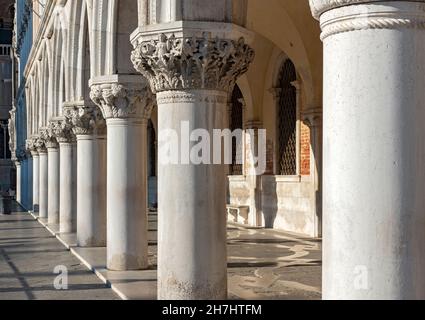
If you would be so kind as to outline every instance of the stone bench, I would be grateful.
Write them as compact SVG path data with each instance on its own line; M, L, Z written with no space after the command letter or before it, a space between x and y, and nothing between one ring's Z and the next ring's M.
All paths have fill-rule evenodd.
M249 206L239 205L226 205L227 209L228 221L236 223L247 224L248 224Z

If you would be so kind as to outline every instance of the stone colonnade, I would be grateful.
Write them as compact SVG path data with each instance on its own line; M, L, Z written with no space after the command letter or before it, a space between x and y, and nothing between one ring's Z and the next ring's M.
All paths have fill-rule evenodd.
M425 1L337 0L309 0L313 16L320 20L324 50L323 172L314 173L318 181L323 175L323 298L355 299L425 298L425 247L425 197L421 194L425 189L425 132L421 120L425 115L425 63ZM146 175L146 120L155 101L158 108L159 141L165 140L164 129L180 131L181 121L188 121L191 129L200 128L210 131L224 127L228 92L240 75L247 71L255 55L249 45L250 31L216 17L210 22L179 22L150 24L146 16L131 38L134 48L131 61L142 76L104 76L91 81L91 98L97 107L82 101L66 107L65 118L60 123L61 135L51 128L28 140L27 147L32 156L33 197L34 209L42 217L56 222L58 197L60 230L77 232L79 246L107 246L107 266L112 270L127 270L147 268ZM158 297L162 299L221 299L227 296L226 268L225 168L221 165L164 164L159 161L158 176L159 203L158 214ZM57 145L48 142L55 135L61 155L57 161ZM77 196L73 192L77 170ZM71 167L77 154L76 171ZM63 131L76 136L67 138ZM141 0L141 14L146 11ZM77 204L75 229L75 198ZM321 132L314 138L320 140ZM53 188L60 181L59 189Z

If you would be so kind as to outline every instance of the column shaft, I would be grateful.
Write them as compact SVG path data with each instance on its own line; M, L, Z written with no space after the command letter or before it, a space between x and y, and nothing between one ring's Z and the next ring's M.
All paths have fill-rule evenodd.
M78 135L77 138L77 241L79 246L87 247L106 246L106 147L106 142L104 138L98 138L93 135Z
M60 143L60 201L59 199L60 207L60 233L71 233L76 231L76 227L77 219L76 215L77 211L76 181L77 177L76 166L77 161L76 143Z
M60 193L59 174L59 150L56 146L55 148L48 148L48 224L59 224L59 197Z
M425 196L425 127L423 123L425 116L425 28L424 3L402 1L392 1L342 7L328 11L321 16L324 44L324 92L323 201L323 299L425 299Z
M48 156L47 152L39 152L39 188L38 186L39 192L39 214L40 218L48 218Z
M166 164L159 158L158 176L158 299L223 299L227 297L226 236L225 192L226 188L225 165L191 164ZM182 121L189 123L190 130L202 128L208 131L212 137L212 129L223 129L225 120L227 95L222 92L203 90L186 90L179 100L177 92L161 92L157 94L158 102L158 116L159 146L161 155L162 143L174 143L165 135L168 129L174 130L179 136L181 143L189 143L180 135ZM190 142L191 148L196 143Z
M115 270L127 270L148 268L147 211L147 166L146 159L147 155L146 144L147 139L146 135L147 129L145 120L137 119L107 119L108 130L107 149L107 226L107 261L108 269Z
M20 162L16 162L16 201L20 204L22 204L22 189L21 185L22 167L22 163Z
M39 196L40 176L40 158L38 153L36 152L32 152L32 208L33 212L39 212Z

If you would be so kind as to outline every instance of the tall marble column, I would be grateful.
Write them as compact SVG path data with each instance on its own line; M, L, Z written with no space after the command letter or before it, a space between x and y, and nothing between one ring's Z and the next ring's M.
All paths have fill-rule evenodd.
M320 20L324 50L323 179L323 299L425 299L425 294L425 173L425 127L422 122L425 117L425 1L383 1L349 0L340 1L310 0L313 15Z
M206 29L198 28L174 30L173 34L164 34L165 30L158 30L155 36L153 32L136 34L133 40L135 49L132 55L132 60L137 70L150 80L152 91L157 94L158 116L159 165L158 171L158 299L224 299L227 295L226 214L226 181L224 164L211 164L206 160L198 164L197 151L192 152L193 157L191 162L189 155L199 141L187 141L183 132L188 130L188 134L192 133L199 139L199 134L209 134L212 142L213 129L222 129L226 126L228 93L239 75L245 72L254 55L252 50L243 40L244 33L243 29L219 23L208 24L210 33L205 33ZM214 155L208 147L201 152L212 163ZM221 148L217 148L219 155L215 156L222 157ZM232 29L232 33L226 34L223 30ZM180 149L179 142L188 147ZM169 153L167 148L176 148Z
M59 144L60 174L60 185L59 206L60 220L60 233L71 233L76 232L77 228L77 157L76 138L72 131L72 125L68 119L62 119L61 121L57 121L52 129Z
M77 139L77 242L79 246L86 247L97 247L106 245L106 149L105 122L96 106L78 105L66 107L65 116L73 123L73 131Z
M59 145L56 139L55 134L53 130L55 123L51 121L47 130L47 138L46 145L48 153L48 224L59 224L59 207L60 185L59 181L60 177L59 170L60 159L59 154Z
M40 136L37 140L36 144L39 157L39 182L38 180L39 186L38 185L39 192L39 217L43 219L48 219L48 154L46 146L46 129L40 129Z
M22 190L21 185L22 167L22 159L15 161L16 173L16 201L20 204L22 204Z
M267 156L263 150L259 150L259 130L263 129L263 125L261 121L257 120L249 120L244 123L245 135L245 143L244 152L245 150L244 172L249 190L249 196L250 200L248 221L251 226L264 226L267 228L273 228L273 221L263 221L262 191L262 181L261 176L265 173L266 165L265 158L261 160L259 156Z
M32 164L32 197L31 206L30 210L31 210L35 213L39 213L39 166L40 168L39 161L39 155L37 151L36 142L36 138L32 138L27 140L27 149L30 151L32 160L31 162Z
M146 80L140 76L117 76L117 82L97 84L91 87L91 98L101 109L107 125L107 267L111 270L131 270L144 269L148 267L148 237L147 204L147 122L154 104L154 98L151 93Z
M28 211L32 211L33 209L33 159L31 153L27 145L26 147L25 164L24 179L23 184L24 182L25 196L25 207Z

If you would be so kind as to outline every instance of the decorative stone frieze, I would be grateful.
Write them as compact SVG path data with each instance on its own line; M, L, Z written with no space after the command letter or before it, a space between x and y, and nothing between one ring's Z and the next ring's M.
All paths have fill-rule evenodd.
M129 84L110 83L108 84L102 84L92 85L91 88L90 96L93 102L100 108L105 119L118 118L136 118L149 119L155 104L155 98L148 87L149 86L144 86L139 83Z
M160 33L157 40L143 41L137 44L135 49L132 53L131 59L136 69L147 78L150 83L153 92L188 89L210 89L228 91L232 88L237 78L248 70L248 66L254 60L254 50L246 44L242 36L238 41L227 39L211 38L208 33L204 33L202 37L176 37L172 35L168 36Z
M104 135L106 128L106 124L100 110L96 106L90 105L78 104L73 105L64 105L64 115L67 120L72 126L72 130L75 135L91 135L95 134L100 135Z

